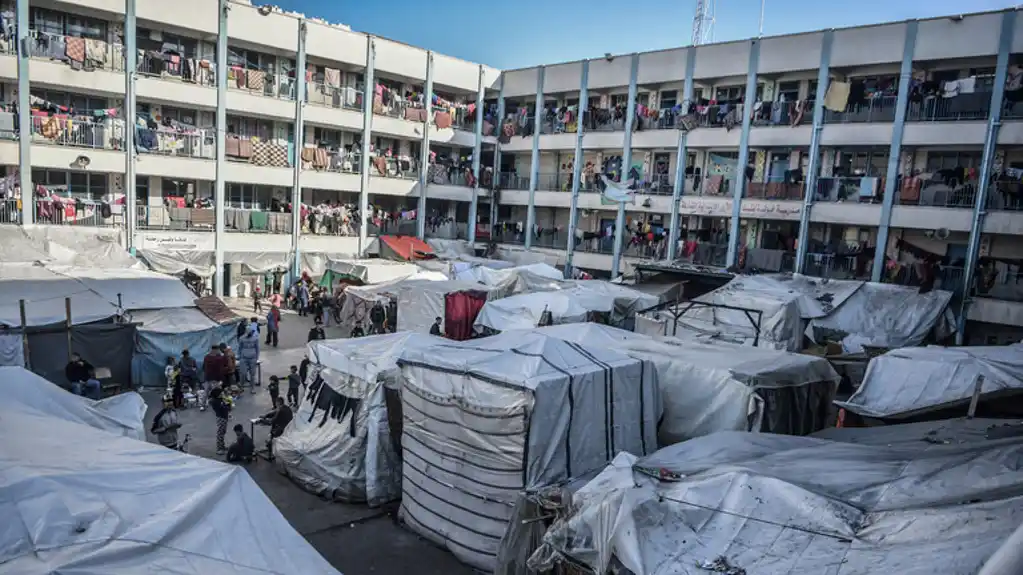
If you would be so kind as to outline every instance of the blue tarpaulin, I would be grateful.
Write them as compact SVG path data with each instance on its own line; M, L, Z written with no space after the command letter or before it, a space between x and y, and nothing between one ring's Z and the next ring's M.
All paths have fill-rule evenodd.
M168 357L180 358L182 350L188 349L193 357L200 361L213 345L224 343L232 347L237 348L236 322L232 321L223 325L213 321L196 308L167 308L158 310L147 310L132 312L132 321L139 324L132 363L132 375L134 384L150 387L163 387L166 383L164 371Z

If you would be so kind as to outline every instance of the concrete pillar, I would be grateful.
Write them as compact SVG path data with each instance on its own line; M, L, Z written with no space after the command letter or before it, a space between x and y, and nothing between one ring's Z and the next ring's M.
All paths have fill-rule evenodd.
M224 259L225 198L226 194L225 176L226 160L225 152L227 122L226 115L228 36L228 16L230 8L228 0L219 0L219 24L217 41L216 64L217 98L216 121L216 167L214 201L215 211L214 242L214 293L218 295L227 295L228 287L224 285L223 269Z
M584 125L582 114L588 107L588 84L589 60L584 60L581 67L580 94L578 109L579 113L573 163L571 198L567 242L566 253L565 278L571 278L576 237L575 233L578 226L578 200L580 191L583 162L584 164L583 149Z
M137 63L136 0L125 0L124 52L125 64L125 96L124 101L125 135L125 174L124 178L126 245L132 252L134 248L134 239L138 217L135 180L136 176L135 157L136 153L134 140L136 113L136 101L135 84Z
M631 62L624 138L623 149L623 162L621 178L622 183L626 182L631 169L632 157L632 142L633 124L635 120L639 59L639 54L633 54ZM620 275L620 263L623 247L624 228L626 219L624 203L620 203L618 207L613 248L613 257L611 274L612 280Z
M32 167L31 160L32 125L30 95L29 48L31 40L29 34L29 0L18 0L16 8L17 34L18 114L19 154L19 182L22 198L22 225L30 225L34 223L34 188L31 176Z
M427 113L423 128L423 135L420 152L419 195L417 206L417 237L421 240L425 239L425 230L427 203L428 172L430 153L430 128L433 121L432 101L433 85L433 70L434 56L432 51L427 51L426 78L424 100Z
M740 239L741 204L745 193L747 183L745 175L749 157L749 135L751 127L751 113L756 97L757 72L759 63L760 39L751 39L750 44L747 79L742 110L742 126L733 193L733 202L726 265L730 267L737 264Z
M358 254L362 256L368 246L368 222L370 217L368 196L369 191L370 149L371 149L373 105L375 94L374 68L375 64L375 40L373 36L367 36L367 55L364 94L363 124L360 166L360 213Z
M672 262L677 256L677 247L679 238L680 202L685 186L685 173L687 157L687 134L686 130L680 130L676 158L676 165L668 240L667 259ZM685 81L683 93L683 106L687 107L693 98L694 84L693 76L695 68L696 48L691 46L687 51L685 74Z
M540 66L537 71L537 89L535 98L534 121L534 127L531 157L529 190L525 239L524 244L526 249L530 248L532 243L533 229L535 222L535 193L538 185L539 171L539 151L540 121L544 103L543 90L545 71L545 66Z
M478 72L478 90L476 98L475 144L473 153L472 170L475 182L473 186L467 226L467 237L470 245L475 244L476 234L476 225L478 205L480 172L481 168L483 112L485 88L484 77L484 68L480 64Z
M810 217L814 198L821 170L820 153L820 144L824 113L824 103L830 78L830 62L834 36L834 30L826 30L822 37L821 56L818 75L811 138L805 182L803 205L800 215L800 220L795 268L795 272L802 274L805 268L805 259L808 248Z
M293 273L296 277L301 275L300 242L300 236L302 227L301 214L302 195L301 176L302 169L301 154L304 147L305 137L304 111L307 86L306 79L306 45L307 23L305 19L300 19L298 28L296 70L296 99L295 104L294 135L293 179L292 202L292 228L291 232L293 261Z

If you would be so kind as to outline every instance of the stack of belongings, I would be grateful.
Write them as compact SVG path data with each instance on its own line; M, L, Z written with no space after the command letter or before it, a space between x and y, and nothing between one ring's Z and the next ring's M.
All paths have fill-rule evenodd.
M420 535L450 550L456 557L477 569L494 572L501 543L509 529L514 505L523 491L537 490L601 468L619 452L646 453L656 448L656 426L662 411L654 366L610 350L588 348L538 333L510 332L489 338L404 350L398 361L402 374L403 448L401 520Z
M275 443L276 462L281 471L306 490L326 499L351 503L366 503L374 507L396 500L401 496L401 425L400 374L396 362L403 350L441 344L445 340L429 335L401 332L361 338L313 341L308 344L309 369L306 375L307 393L292 422Z

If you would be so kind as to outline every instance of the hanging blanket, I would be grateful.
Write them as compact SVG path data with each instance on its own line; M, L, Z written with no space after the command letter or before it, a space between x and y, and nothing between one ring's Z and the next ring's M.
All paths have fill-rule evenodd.
M438 129L444 129L449 128L452 124L452 119L450 113L446 112L435 112L435 123Z
M86 44L83 38L67 36L66 41L66 56L73 62L83 63L86 55Z
M269 142L261 141L252 142L251 163L255 165L274 167L288 167L288 152L286 148Z

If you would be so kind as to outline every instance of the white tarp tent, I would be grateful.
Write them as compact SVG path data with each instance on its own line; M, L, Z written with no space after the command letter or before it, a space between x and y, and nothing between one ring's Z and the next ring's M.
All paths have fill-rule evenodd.
M938 346L892 350L871 360L859 388L847 401L834 403L858 415L877 418L903 418L921 413L961 405L964 409L970 402L975 390L977 377L984 376L981 398L1023 392L1023 343L1005 346L986 346L947 348Z
M1023 448L1023 438L964 440L935 445L921 432L910 442L865 445L817 438L723 432L670 446L644 458L623 452L602 473L573 495L569 516L556 522L543 537L543 544L530 560L529 567L542 572L568 557L596 573L607 573L609 564L636 575L708 573L775 575L867 574L974 575L1023 522L1023 470L1014 464Z
M121 435L135 439L144 440L146 436L143 422L146 406L144 399L135 392L124 393L99 401L76 395L21 367L0 367L0 379L3 383L3 402L6 407L19 412L36 412L70 422L79 423L117 435ZM16 436L9 436L13 441Z
M529 273L545 279L559 281L564 279L564 273L545 263L535 263L521 266L509 267L498 269L486 266L476 266L456 273L454 279L485 284L489 286L496 286L508 283L516 276L523 273Z
M27 409L23 404L4 401L0 403L0 435L9 439L0 453L0 517L5 518L0 533L0 565L5 573L32 574L139 575L157 572L183 575L338 574L291 526L243 468L185 454L112 433L68 413Z
M325 270L354 278L366 284L376 284L408 278L417 274L419 269L415 264L407 262L399 262L381 259L345 260L330 259L326 263Z
M403 375L402 406L404 415L401 518L420 535L450 550L456 557L474 567L492 572L518 493L555 483L601 467L621 450L643 453L654 449L661 406L654 367L647 363L607 349L594 349L537 333L516 331L467 342L404 350L398 362Z
M475 283L453 280L443 281L405 280L398 287L397 330L427 333L437 317L442 318L442 330L449 320L446 310L446 299L449 294L482 292L488 300L500 297L500 289ZM468 326L471 330L472 322Z
M651 362L657 370L664 412L658 433L660 444L665 445L720 431L762 431L792 434L806 434L821 429L826 423L839 377L828 361L818 357L759 348L741 348L726 344L710 344L643 335L599 324L588 323L581 325L564 325L539 328L538 332L595 348L605 348Z
M4 226L0 231L0 262L45 263L91 267L114 268L144 267L123 248L122 233L113 229L75 226L40 226L36 227Z
M203 278L212 277L215 271L214 252L198 249L177 249L170 247L152 247L135 250L137 255L152 271L173 275L179 275L189 272ZM293 261L293 252L224 251L224 264L241 265L243 274L259 274L279 269L290 269Z
M614 298L597 296L585 289L560 291L524 293L488 302L482 308L474 323L474 328L479 334L489 331L504 331L514 329L528 329L537 327L545 311L550 312L553 324L581 323L589 321L591 313L610 314L614 307Z
M339 327L346 333L352 329L357 321L363 322L364 327L369 328L369 313L374 304L378 301L386 308L392 302L397 302L400 287L404 281L448 281L446 276L438 272L420 269L413 275L406 278L362 286L349 286L345 288L345 295L341 310Z
M144 270L126 268L114 269L73 267L53 264L40 265L24 263L0 263L0 323L9 326L21 326L19 300L25 300L27 326L40 326L66 322L65 298L71 298L71 317L73 324L81 324L110 318L125 310L171 307L186 307L194 305L195 296L176 278Z
M398 499L401 493L400 433L393 435L389 422L395 422L400 431L400 373L396 362L403 349L433 345L445 341L437 337L407 332L400 332L353 339L315 341L308 344L308 356L313 363L307 379L309 385L306 400L302 402L292 422L275 443L275 459L285 474L305 489L327 499L349 502L364 502L377 506Z

